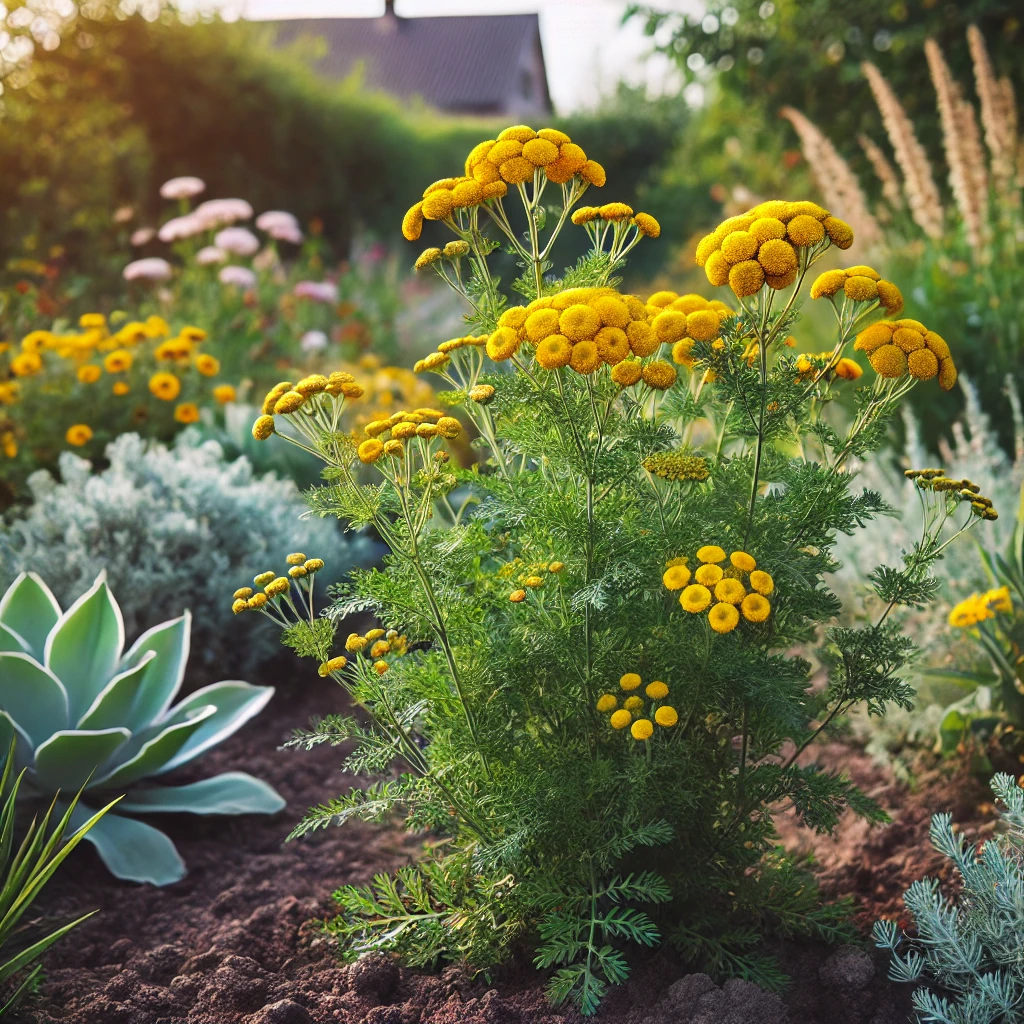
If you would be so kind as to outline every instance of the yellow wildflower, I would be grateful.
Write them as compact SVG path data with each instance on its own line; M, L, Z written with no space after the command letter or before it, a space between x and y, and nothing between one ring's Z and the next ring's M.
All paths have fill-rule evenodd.
M721 602L712 607L708 615L708 622L714 631L721 634L727 633L735 629L739 621L739 612L734 604Z
M634 739L638 741L645 741L653 735L654 729L653 725L650 720L644 719L639 719L631 725L631 733Z
M684 611L694 614L704 611L711 604L711 591L706 587L699 584L691 584L684 589L679 597L680 604Z
M630 691L637 689L641 684L641 678L638 673L629 672L622 675L620 679L620 685L623 690Z
M668 705L663 705L656 710L654 718L658 725L668 728L672 727L678 723L678 713L675 708Z
M174 411L174 419L178 422L184 424L190 424L198 422L200 417L200 413L197 405L193 402L185 402L177 405Z
M770 602L760 594L752 593L745 596L740 605L740 609L745 619L752 622L761 622L767 619L771 609Z
M612 727L618 730L625 728L629 725L632 720L632 715L628 710L620 709L611 714L609 721Z
M158 372L150 377L148 386L151 393L157 398L164 401L172 401L177 398L181 390L181 383L178 377L168 372Z
M68 428L65 435L65 440L73 446L80 447L86 444L93 436L93 431L87 424L76 424Z

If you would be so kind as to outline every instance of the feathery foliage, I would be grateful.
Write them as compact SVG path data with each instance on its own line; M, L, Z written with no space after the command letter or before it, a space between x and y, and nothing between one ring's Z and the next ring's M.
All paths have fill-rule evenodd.
M932 1024L982 1024L1017 1021L1024 996L1024 959L1021 954L1020 936L1024 923L1024 793L1011 775L999 774L992 778L992 793L1005 806L1000 815L1006 830L977 848L956 831L948 812L933 815L930 832L931 844L952 863L962 881L962 889L954 900L946 899L935 879L926 878L913 883L903 898L914 921L918 936L908 940L892 921L878 920L873 931L877 947L891 952L890 978L900 982L926 981L911 996L918 1020Z

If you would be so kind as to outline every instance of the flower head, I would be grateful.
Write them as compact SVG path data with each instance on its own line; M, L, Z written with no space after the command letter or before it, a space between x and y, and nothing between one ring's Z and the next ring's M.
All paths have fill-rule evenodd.
M631 724L631 734L636 741L646 741L653 735L654 729L653 724L648 719L639 719Z
M734 604L725 602L715 603L708 615L708 622L714 631L721 634L727 633L735 629L739 621L739 612Z
M171 372L158 372L150 377L148 385L150 392L157 398L164 401L172 401L177 398L181 390L181 383L179 378Z
M79 423L69 427L65 435L66 442L74 446L79 447L84 446L93 436L93 431L88 425Z

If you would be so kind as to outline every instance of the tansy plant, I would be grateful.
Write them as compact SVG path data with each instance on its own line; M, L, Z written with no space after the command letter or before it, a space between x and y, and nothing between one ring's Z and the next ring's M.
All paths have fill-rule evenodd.
M813 882L776 854L771 809L786 801L810 828L829 833L847 807L877 822L885 815L844 776L799 757L829 723L861 700L876 714L913 696L898 674L913 648L890 616L894 608L931 599L930 565L950 536L947 517L937 510L902 568L879 567L868 582L880 601L875 620L862 630L836 627L841 604L826 584L835 539L890 511L876 494L855 490L852 462L876 449L900 397L924 378L956 376L943 342L915 321L872 321L901 311L902 296L868 267L828 273L814 290L834 308L839 332L833 349L798 364L785 347L806 275L823 254L852 243L851 228L812 202L769 202L726 222L697 248L713 285L730 285L720 300L663 291L644 299L617 291L614 275L631 245L658 234L657 222L621 203L576 207L605 175L561 132L517 126L472 150L463 176L433 184L405 218L405 236L418 236L425 220L441 221L457 238L420 256L468 299L467 333L443 343L419 365L448 381L436 408L401 409L352 436L336 429L350 380L314 377L273 389L253 430L258 439L277 431L323 458L329 483L309 496L314 511L373 526L391 548L383 569L356 572L317 618L307 562L234 599L276 614L288 642L349 691L354 712L321 720L295 743L354 743L345 768L378 779L310 811L296 832L395 814L432 837L421 863L369 885L338 890L339 915L326 926L349 958L367 950L393 950L415 965L459 958L482 970L528 941L557 1001L572 1000L587 1014L630 972L625 947L669 942L704 969L779 987L785 978L759 947L764 932L842 935L841 908L821 907ZM546 257L559 231L588 230L592 250L559 280ZM520 258L512 303L487 268L494 230ZM871 380L854 391L857 412L845 426L829 405L863 373L851 350L871 350ZM376 613L380 625L334 649L336 621L354 610ZM462 470L446 451L465 426L476 436L479 464ZM811 692L811 664L793 651L820 640L830 685ZM525 210L527 229L517 235L507 206L515 197ZM921 494L946 510L946 491ZM971 527L983 520L957 497Z
M0 730L5 744L15 739L15 767L23 773L25 792L57 800L59 814L71 807L66 825L76 829L93 819L93 808L120 799L114 812L109 810L84 833L110 871L119 878L162 885L182 879L187 869L168 835L127 815L168 813L225 814L277 812L285 803L270 786L242 772L231 772L183 785L156 785L151 780L189 762L230 735L263 708L274 690L238 681L218 682L196 691L172 706L183 681L189 650L190 613L145 631L126 652L122 614L101 573L91 588L63 612L39 575L22 573L0 600ZM78 804L69 804L76 791L82 793Z

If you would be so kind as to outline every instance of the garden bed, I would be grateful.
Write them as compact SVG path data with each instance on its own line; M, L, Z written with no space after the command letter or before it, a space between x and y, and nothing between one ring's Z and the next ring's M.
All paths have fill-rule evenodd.
M387 962L341 968L328 946L310 940L303 923L330 911L330 891L343 882L366 882L374 873L392 870L415 855L416 844L395 830L353 823L284 845L281 840L305 807L339 792L338 752L324 747L308 753L276 751L291 729L342 704L341 690L316 678L301 689L280 692L262 716L203 759L203 773L243 768L273 783L288 801L288 808L275 818L176 818L168 827L191 870L185 881L164 889L122 884L110 877L87 846L45 892L39 912L66 919L99 906L103 910L50 952L38 1001L26 1005L21 1018L44 1024L335 1024L553 1024L581 1020L574 1011L554 1011L545 1003L540 976L526 962L496 977L471 979L454 967L437 974L400 970ZM789 943L776 950L795 981L785 1000L788 1018L777 1000L754 995L741 983L712 995L710 982L692 976L666 951L638 957L632 983L610 994L597 1019L625 1024L765 1022L896 1024L905 1020L906 993L884 980L884 964L856 950L833 951L821 945ZM943 867L926 842L929 813L947 807L977 835L987 834L992 820L980 785L937 778L916 794L907 794L857 750L835 742L822 751L825 761L842 765L894 815L892 826L870 829L848 818L834 840L810 840L782 817L779 825L789 846L813 852L828 896L854 895L858 920L866 928L877 915L899 913L899 895L912 880Z

